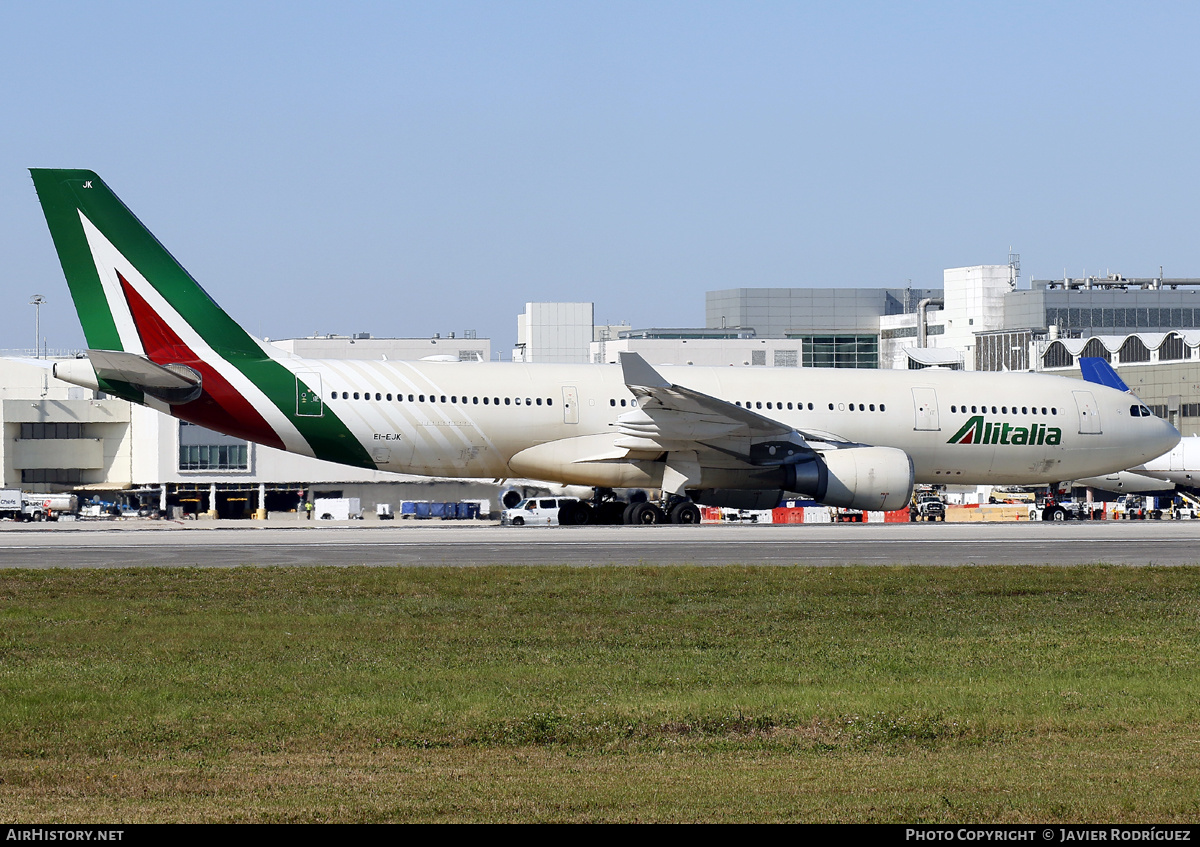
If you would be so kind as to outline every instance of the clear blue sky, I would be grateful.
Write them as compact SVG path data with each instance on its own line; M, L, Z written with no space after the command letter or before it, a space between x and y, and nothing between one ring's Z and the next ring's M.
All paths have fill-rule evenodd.
M26 167L86 167L96 170L221 304L252 332L274 338L323 332L418 336L474 328L507 354L524 301L594 300L597 320L647 325L703 325L705 290L750 286L940 286L943 267L1006 262L1009 246L1021 254L1024 278L1103 271L1200 277L1197 237L1200 3L552 2L122 3L0 2L0 348L32 346L34 292L47 295L42 329L51 347L81 346L83 341Z

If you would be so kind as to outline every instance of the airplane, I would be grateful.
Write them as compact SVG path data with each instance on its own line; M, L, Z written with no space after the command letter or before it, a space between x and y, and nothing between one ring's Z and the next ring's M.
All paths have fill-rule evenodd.
M443 477L536 479L596 489L593 505L581 504L567 522L697 523L702 505L771 509L789 492L828 505L868 511L906 508L915 484L1033 484L1101 474L1131 467L1166 453L1180 440L1167 421L1131 409L1129 395L1106 386L1038 374L981 372L652 366L636 353L622 353L619 365L528 363L318 360L296 357L248 334L209 296L95 173L89 170L31 169L32 178L88 342L87 358L55 362L53 373L60 380L121 397L207 428L284 450L359 467ZM662 491L661 500L623 503L610 496L613 488Z
M1169 494L1177 490L1195 491L1200 483L1200 436L1186 436L1168 453L1135 467L1118 472L1073 480L1074 485L1118 493Z
M1073 480L1074 485L1116 493L1169 494L1179 489L1187 491L1195 490L1200 480L1200 436L1185 436L1166 453L1138 465L1116 472ZM1131 396L1133 392L1105 359L1097 357L1081 357L1079 363L1083 379L1087 382L1110 387ZM1150 410L1142 406L1143 415L1150 414Z

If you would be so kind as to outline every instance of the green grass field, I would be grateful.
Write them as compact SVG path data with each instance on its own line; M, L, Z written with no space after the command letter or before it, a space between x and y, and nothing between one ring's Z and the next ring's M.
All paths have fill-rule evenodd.
M0 816L8 822L265 821L592 821L1195 822L1200 812L1200 569L1188 568L726 568L330 568L0 572Z

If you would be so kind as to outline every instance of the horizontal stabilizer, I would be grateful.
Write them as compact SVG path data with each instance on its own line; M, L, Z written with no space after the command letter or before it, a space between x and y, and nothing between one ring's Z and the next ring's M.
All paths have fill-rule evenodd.
M1108 361L1099 357L1080 357L1079 362L1083 379L1089 382L1105 386L1129 393L1130 389L1121 379Z
M199 383L199 374L182 372L156 364L141 356L125 352L88 350L87 355L98 376L107 380L116 380L131 384L143 389L191 389Z
M187 403L199 397L202 391L202 376L192 368L178 364L165 366L159 365L141 356L123 351L89 350L87 359L74 359L56 362L53 371L55 378L95 390L107 390L107 386L118 383L127 385L171 405Z

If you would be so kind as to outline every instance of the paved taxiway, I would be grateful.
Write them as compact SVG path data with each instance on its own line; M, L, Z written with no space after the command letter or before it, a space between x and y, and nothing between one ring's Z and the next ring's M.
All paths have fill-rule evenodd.
M208 567L311 565L437 566L524 565L720 565L734 563L768 565L870 565L1051 564L1200 565L1200 521L1110 523L799 525L751 526L725 525L634 527L502 527L476 524L354 523L347 525L309 524L286 526L246 522L232 525L145 522L116 524L82 523L5 525L0 533L0 568L195 566Z

